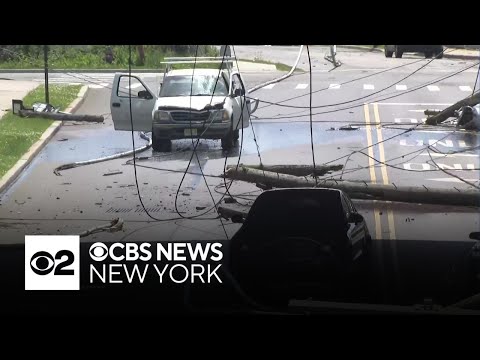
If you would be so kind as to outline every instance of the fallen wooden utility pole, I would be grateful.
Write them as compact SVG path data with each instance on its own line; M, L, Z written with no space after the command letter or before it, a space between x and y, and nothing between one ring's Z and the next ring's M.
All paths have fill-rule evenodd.
M448 189L431 189L424 187L414 187L374 184L359 182L348 181L318 180L318 187L339 189L345 191L351 198L402 202L462 206L469 206L480 207L480 192L476 190L464 190L460 191ZM231 168L225 173L225 177L236 180L240 180L255 183L261 183L280 188L309 187L315 187L316 183L314 177L301 177L249 168L242 166L237 169Z
M57 121L67 121L86 122L104 123L104 116L88 115L80 115L63 113L47 112L41 112L29 110L19 110L19 114L21 117L40 118L45 118Z
M474 95L466 98L450 106L439 113L435 115L430 117L426 120L425 124L430 125L436 125L446 120L451 117L455 116L455 111L459 109L464 106L473 106L480 103L480 92L478 92ZM431 110L426 110L424 115L428 115L427 112Z
M292 175L299 176L306 176L315 174L317 176L322 176L332 171L341 171L344 166L340 164L336 165L317 165L314 170L312 165L242 165L241 166L253 169L262 170L266 171ZM231 168L236 168L236 165L228 165L227 170Z

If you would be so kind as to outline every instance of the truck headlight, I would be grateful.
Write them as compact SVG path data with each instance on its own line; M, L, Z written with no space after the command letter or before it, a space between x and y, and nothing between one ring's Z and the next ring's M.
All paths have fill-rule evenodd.
M225 121L230 119L229 115L227 110L218 110L220 111L216 111L213 115L213 121Z
M168 112L164 111L155 111L154 116L154 120L157 121L166 121L170 120L170 115Z

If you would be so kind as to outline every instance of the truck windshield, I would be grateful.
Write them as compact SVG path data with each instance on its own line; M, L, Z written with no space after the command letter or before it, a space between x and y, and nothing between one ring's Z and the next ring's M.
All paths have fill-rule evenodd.
M191 76L186 75L182 76L172 76L166 77L163 84L159 95L162 97L189 96L228 96L228 88L223 78L219 77L217 82L217 76L207 75L194 75L193 80Z

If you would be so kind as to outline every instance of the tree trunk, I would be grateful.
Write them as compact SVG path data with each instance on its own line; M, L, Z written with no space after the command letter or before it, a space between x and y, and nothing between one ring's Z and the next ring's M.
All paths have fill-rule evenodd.
M339 189L347 193L351 198L416 203L461 206L469 206L480 207L480 193L476 190L464 190L460 191L447 189L430 189L422 187L414 187L374 184L369 184L361 182L346 181L318 180L318 187ZM255 183L260 183L279 188L316 187L315 179L310 177L301 177L265 171L249 168L242 166L237 169L231 168L224 174L227 178Z
M145 64L145 56L144 45L139 45L137 46L138 56L138 65L140 66L144 66Z

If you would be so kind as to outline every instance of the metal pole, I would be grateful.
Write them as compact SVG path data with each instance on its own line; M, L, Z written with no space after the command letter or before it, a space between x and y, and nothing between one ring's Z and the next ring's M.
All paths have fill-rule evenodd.
M331 56L334 66L337 66L336 60L335 59L336 47L335 45L331 45Z
M49 106L49 87L48 68L48 45L44 45L44 57L45 77L45 100L47 105L47 109Z

